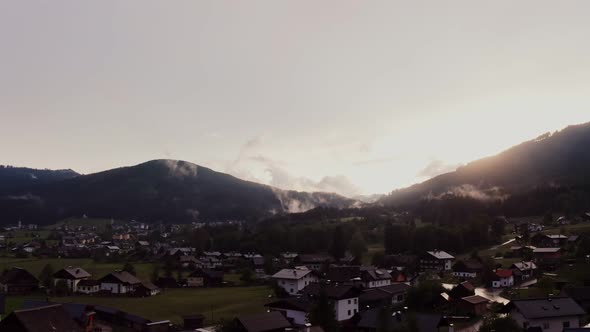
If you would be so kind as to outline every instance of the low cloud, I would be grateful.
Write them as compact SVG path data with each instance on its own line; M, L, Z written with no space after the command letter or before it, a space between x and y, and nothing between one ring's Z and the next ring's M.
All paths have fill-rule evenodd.
M485 189L480 189L473 185L469 184L465 184L463 185L454 187L449 189L445 192L439 195L428 194L427 198L432 200L444 198L446 196L466 197L482 201L486 201L505 200L510 196L508 194L504 193L500 187L493 187Z
M168 167L169 171L172 176L185 177L194 177L198 174L198 169L197 165L181 161L173 160L163 160L162 162Z
M433 160L423 169L417 174L419 178L420 177L430 178L446 173L451 172L457 169L462 164L447 164L440 160Z

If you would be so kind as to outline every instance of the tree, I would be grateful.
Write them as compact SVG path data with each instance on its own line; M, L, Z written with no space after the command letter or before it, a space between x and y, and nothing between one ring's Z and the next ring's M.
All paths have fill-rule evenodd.
M339 260L344 257L346 250L346 245L343 232L342 226L337 226L333 234L333 238L331 252L335 259Z
M43 268L39 275L39 279L41 283L45 288L50 289L53 285L53 278L54 270L52 265L50 264L46 264Z
M159 278L160 271L160 267L159 264L155 264L152 271L151 278L150 278L153 283L155 283Z
M425 280L420 282L418 286L408 289L406 304L414 310L431 310L437 303L441 293L444 292L444 289L440 283L435 281Z
M247 284L253 282L254 278L254 272L249 268L243 268L241 272L240 280Z
M386 306L382 306L379 310L377 316L377 323L376 332L390 332L392 329L392 322L391 320L392 310L390 307Z
M325 332L334 332L338 330L339 326L336 317L333 304L330 302L323 285L322 284L316 305L313 305L308 314L308 318L309 322L313 325L318 325L322 327Z
M376 266L381 267L384 265L385 261L385 253L382 251L378 251L374 253L372 259L372 265Z
M125 271L135 276L136 274L136 272L134 266L129 262L128 262L124 264L123 271Z
M178 269L177 272L177 280L179 284L180 284L183 278L183 273L182 269Z
M358 232L355 232L350 241L348 246L351 253L355 258L358 262L360 262L362 257L365 252L367 252L367 247L364 239L360 231L356 231Z
M506 332L521 332L523 331L515 320L510 317L489 316L485 318L483 323L479 330L481 332L494 332L492 331L499 332L499 331Z
M164 269L166 278L171 278L172 276L173 271L174 267L174 264L170 258L169 258L165 260Z

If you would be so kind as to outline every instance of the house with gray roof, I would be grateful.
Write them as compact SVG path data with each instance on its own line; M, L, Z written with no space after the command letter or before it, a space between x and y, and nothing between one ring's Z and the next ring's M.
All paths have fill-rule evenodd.
M428 251L424 254L422 256L420 260L420 269L423 271L431 271L435 272L450 271L455 257L444 251L440 250L434 250L432 251Z
M507 311L514 320L524 329L535 327L539 327L545 332L560 332L567 328L579 328L581 319L586 313L571 297L554 297L552 298L547 298L514 300L507 305Z
M272 276L279 286L285 290L288 294L293 295L297 294L307 286L312 283L317 283L319 280L315 272L303 266L292 269L283 269Z

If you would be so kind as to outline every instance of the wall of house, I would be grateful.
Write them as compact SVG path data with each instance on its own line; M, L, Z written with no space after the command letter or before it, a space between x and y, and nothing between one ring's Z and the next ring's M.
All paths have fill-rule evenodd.
M293 310L283 309L270 309L274 311L279 311L283 313L290 321L291 319L293 323L297 325L304 325L308 322L307 317L307 313L305 312Z
M277 279L278 285L284 289L288 294L293 295L297 294L298 292L302 290L311 283L319 281L316 277L309 274L304 277L300 279L296 280L292 279Z
M496 280L492 282L492 286L493 288L497 288L512 287L514 284L514 279L512 276L508 278L502 278L498 280Z
M353 317L358 311L358 302L359 302L358 298L352 298L346 299L336 301L334 305L335 305L336 318L338 321L342 321L347 320Z
M365 287L368 288L373 288L386 286L391 285L391 280L380 280L376 281L370 281L370 282L365 284Z
M453 276L461 278L475 278L477 277L477 273L473 272L452 272Z
M132 289L132 288L121 284L121 285L117 283L101 283L100 287L101 291L108 291L114 294L125 294L133 290Z
M572 316L568 317L548 318L544 319L540 319L528 320L519 312L513 309L510 316L518 322L519 326L524 327L526 322L528 323L527 327L541 327L543 330L543 332L562 332L564 328L564 322L568 322L570 328L580 328L580 321L579 317Z
M191 277L187 278L187 285L190 287L203 287L204 285L204 281L202 277Z

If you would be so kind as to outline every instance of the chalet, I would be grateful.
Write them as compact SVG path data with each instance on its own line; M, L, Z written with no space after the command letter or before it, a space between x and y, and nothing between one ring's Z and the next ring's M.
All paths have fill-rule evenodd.
M303 298L296 298L292 297L279 300L265 305L270 311L277 311L282 313L287 319L291 324L302 326L308 323L308 314L312 306L312 302L307 299Z
M373 267L360 267L360 277L362 284L364 288L370 288L381 287L391 285L392 277L390 273L386 270L382 269L378 269Z
M523 262L518 262L511 265L510 268L513 272L514 277L516 281L520 282L528 280L536 276L538 269L534 262L529 262L521 261Z
M457 285L451 289L452 290L448 292L449 297L451 301L457 301L465 297L467 297L475 295L475 288L470 282L466 281Z
M460 299L457 304L457 309L459 313L474 316L483 316L487 311L487 306L490 301L487 299L478 295L475 295L466 297Z
M246 315L237 316L236 321L240 327L240 330L247 332L282 332L291 327L291 325L283 315L281 312L275 311L265 313Z
M531 239L531 244L536 247L550 248L557 247L562 247L567 244L568 236L564 235L549 235L541 233L536 233Z
M160 293L160 288L150 282L144 282L146 281L142 282L141 282L139 286L137 287L135 291L135 295L139 296L144 297L154 296Z
M89 279L93 276L82 268L74 267L70 266L57 271L53 275L54 281L54 285L61 281L64 281L71 292L77 292L77 286L80 281Z
M0 278L0 291L7 294L12 295L25 295L30 293L35 290L39 288L39 280L31 274L26 270L18 267L14 267L4 272Z
M536 248L533 252L533 260L537 266L548 267L555 267L560 265L562 254L561 248Z
M82 326L73 320L60 303L31 309L16 310L9 315L0 322L0 331L21 332L57 331L79 332L92 331L93 329L92 325L88 326Z
M77 292L82 294L86 294L89 295L98 293L100 290L100 282L96 280L85 279L78 281L77 288Z
M453 276L460 278L476 278L483 270L483 266L480 261L475 260L472 259L468 260L460 260L455 263L452 268L453 272Z
M306 255L299 255L296 260L299 264L307 266L310 270L318 271L322 270L326 266L335 261L331 255L327 254L310 254Z
M420 269L423 271L431 271L435 272L450 271L455 257L451 255L444 251L438 250L428 251L424 254L420 260Z
M337 321L344 321L349 319L359 312L359 297L361 293L359 289L351 285L321 285L318 283L312 283L302 291L303 295L308 299L313 302L316 300L322 291L325 293L329 300L333 303Z
M453 326L440 314L427 314L419 313L412 316L416 323L419 332L437 332L444 331L453 332L454 330ZM358 323L357 321L355 331L366 332L375 332L380 330L380 325L383 324L382 319L382 308L374 308L360 313ZM405 327L410 316L403 312L400 311L394 312L390 315L385 316L390 320L387 323L393 330L403 328Z
M296 267L295 269L284 269L276 273L272 277L277 283L279 287L283 288L288 294L293 295L298 293L310 284L318 282L318 278L315 272L304 266L300 267Z
M394 305L398 305L406 301L407 292L410 286L403 284L394 284L387 286L367 289L362 292L359 297L360 305L361 308L370 307L374 307Z
M579 328L581 318L585 315L585 311L571 298L565 297L556 297L553 298L513 300L507 305L506 309L511 317L524 329L535 327L541 328L543 332L560 332L566 328Z
M220 271L216 271L207 269L198 269L191 273L187 278L187 287L218 287L222 286L224 274Z
M495 288L505 288L514 286L514 279L513 275L512 270L504 269L497 269L495 272L494 278L492 281L492 287Z
M100 291L119 295L126 294L130 295L134 293L137 288L141 283L141 281L133 275L125 271L116 271L118 272L113 272L105 276L99 280L100 284Z

